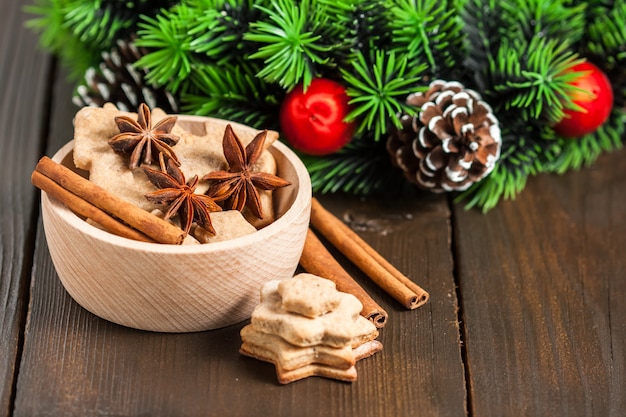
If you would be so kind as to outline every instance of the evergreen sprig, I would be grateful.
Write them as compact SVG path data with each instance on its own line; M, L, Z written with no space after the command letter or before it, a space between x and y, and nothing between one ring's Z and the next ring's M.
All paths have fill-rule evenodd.
M468 0L460 13L464 23L463 30L467 37L468 53L464 62L467 71L461 75L461 79L474 87L479 92L484 94L485 90L491 85L491 76L490 71L494 65L497 52L502 42L509 37L517 37L520 28L505 11L500 0Z
M242 56L247 56L253 52L251 45L243 40L244 36L250 29L250 24L262 17L262 11L253 6L261 2L253 0L194 0L189 3L197 17L191 24L187 33L194 38L190 43L191 49L196 53L206 56L209 62L213 62L219 65L226 63Z
M193 83L198 87L196 92L182 95L183 111L194 114L221 118L235 121L261 129L279 129L276 117L284 93L267 83L258 80L255 76L259 69L251 63L241 60L239 62L223 65L204 66L193 74Z
M505 1L501 3L502 9L510 22L519 27L520 32L513 32L515 36L506 39L531 39L538 36L549 39L566 39L570 45L580 41L584 34L586 26L586 3L574 4L569 0L554 0L550 1L540 0L525 0L523 1Z
M425 63L420 65L408 65L408 56L397 57L393 52L386 54L382 51L378 51L374 57L366 57L359 52L350 69L341 68L341 74L344 82L347 86L347 93L350 98L349 102L353 109L346 118L347 121L356 121L360 124L357 129L358 134L372 130L375 140L379 140L393 126L399 127L401 122L394 116L400 112L415 114L415 109L405 104L404 100L409 93L420 91L425 89L418 86L427 67Z
M460 2L455 1L445 2L437 0L398 0L393 2L390 8L391 19L389 24L392 32L393 51L399 56L405 53L408 57L409 61L425 59L430 73L437 78L446 77L455 70L457 65L461 66L465 42L465 35L463 31L463 23L459 16Z
M187 78L197 64L198 58L193 52L191 46L192 38L187 29L195 17L191 8L181 2L168 10L164 10L154 18L143 16L142 21L138 23L138 38L136 42L136 46L147 48L150 52L141 58L135 65L148 69L147 81L158 86L165 86L173 92L179 92L182 85L186 85Z
M128 0L124 1L112 0L35 0L34 4L25 7L26 12L38 16L26 22L28 26L41 34L40 41L42 45L59 56L64 64L70 69L72 78L81 79L87 69L98 64L101 53L111 50L115 45L116 41L127 36L135 31L137 23L141 15L153 16L163 7L168 7L176 2L175 0Z
M579 109L571 100L572 93L578 89L569 84L582 74L578 72L568 71L571 67L583 61L570 50L567 42L555 39L546 39L542 37L534 36L529 43L522 46L520 41L514 44L508 42L502 44L491 70L493 84L487 94L490 99L495 99L505 111L515 110L524 120L543 119L549 123L556 123L564 116L563 108Z
M35 17L27 21L26 25L39 34L39 43L45 49L58 56L63 66L69 69L70 77L75 80L81 79L88 68L99 60L99 51L79 39L66 23L66 7L69 0L37 0L34 4L25 7L25 11Z
M324 37L322 31L325 22L319 8L311 7L309 0L304 0L298 3L287 0L272 0L270 8L259 5L255 6L266 14L267 18L250 24L250 31L243 36L246 41L255 42L261 45L256 53L251 54L249 59L258 59L263 61L264 67L257 73L258 77L268 82L277 83L282 87L289 90L301 82L307 87L318 72L316 66L327 64L331 58L327 55L332 49L332 45L326 45L320 42Z
M604 124L595 132L584 136L575 140L569 139L559 139L559 145L561 150L556 158L547 165L546 163L545 172L553 172L562 174L570 170L580 169L581 167L590 165L604 152L609 152L614 151L623 147L623 140L626 130L625 123L624 110L618 109L613 111L608 121Z
M626 60L626 27L626 2L616 3L613 8L606 10L606 13L599 14L588 26L586 42L584 46L593 57L597 57L609 69L614 69L619 65L623 65Z
M118 32L128 28L134 23L134 19L116 14L115 10L109 2L101 0L95 0L92 5L84 1L73 1L67 4L65 11L65 23L80 40L82 42L100 49L105 48L112 43L114 39L118 36Z
M377 50L386 49L393 39L389 24L390 17L388 0L317 0L324 9L329 21L334 27L339 29L333 35L342 41L335 48L334 53L337 57L337 62L345 66L354 59L358 51L368 56Z
M341 192L364 196L381 195L398 195L404 192L407 186L400 171L393 167L386 151L384 142L376 140L371 133L352 141L336 153L325 157L318 157L307 155L300 155L310 173L313 191L321 193L332 193Z

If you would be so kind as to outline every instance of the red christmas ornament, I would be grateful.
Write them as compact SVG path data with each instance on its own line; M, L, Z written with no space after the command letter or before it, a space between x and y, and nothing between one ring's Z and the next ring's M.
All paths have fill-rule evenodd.
M323 155L335 152L351 140L357 123L343 121L350 112L349 98L344 87L336 82L322 78L317 78L312 81L305 92L301 83L285 97L280 110L280 121L282 133L294 148L311 155Z
M612 109L613 103L613 93L611 84L607 76L596 66L589 62L584 62L571 68L571 72L581 72L583 71L587 72L575 80L570 84L586 91L575 91L572 97L572 101L583 109L582 111L567 109L565 111L565 115L561 121L554 126L554 130L563 137L572 138L580 137L593 132L603 124L607 119Z

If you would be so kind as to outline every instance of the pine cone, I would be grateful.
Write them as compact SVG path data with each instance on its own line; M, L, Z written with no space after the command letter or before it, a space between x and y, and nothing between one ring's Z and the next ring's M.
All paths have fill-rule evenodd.
M87 106L95 106L99 107L108 102L115 104L117 108L123 111L135 111L141 103L146 103L150 109L158 107L169 113L178 113L178 105L174 96L164 88L158 88L147 84L145 80L146 71L134 69L133 64L146 54L145 50L137 48L131 41L118 40L117 45L109 52L102 53L102 61L98 68L91 67L86 71L84 84L77 86L73 99L74 104L80 107Z
M423 188L437 192L446 191L462 191L483 178L491 172L500 156L501 138L498 122L488 104L484 102L477 92L466 88L460 83L435 80L430 85L426 93L415 93L408 96L406 103L419 108L417 115L413 116L404 113L399 115L402 128L391 133L387 142L387 149L396 165L401 168L409 181Z

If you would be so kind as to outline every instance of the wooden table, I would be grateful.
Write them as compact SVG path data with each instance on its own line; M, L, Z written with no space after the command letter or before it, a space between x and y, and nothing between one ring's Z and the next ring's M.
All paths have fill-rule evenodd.
M41 154L52 154L72 137L72 89L56 62L36 48L37 37L22 26L26 18L18 0L0 0L0 91L2 230L0 245L0 416L441 416L623 416L626 411L626 168L626 150L602 156L594 166L560 176L543 175L532 179L517 201L505 201L487 214L468 210L439 194L408 201L357 200L349 197L323 196L323 203L347 222L384 256L431 293L429 304L410 312L381 291L343 257L338 259L390 314L389 322L380 335L384 351L357 364L358 381L351 384L314 377L284 386L278 385L271 365L239 355L241 324L219 330L188 334L161 334L134 330L106 322L83 309L66 294L51 263L39 216L39 192L30 185L30 174Z

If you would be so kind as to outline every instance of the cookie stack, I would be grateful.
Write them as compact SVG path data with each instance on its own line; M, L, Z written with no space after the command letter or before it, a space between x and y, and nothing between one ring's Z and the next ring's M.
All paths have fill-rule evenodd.
M308 273L304 273L283 281L270 281L263 286L261 293L261 302L252 313L251 322L241 330L242 344L240 351L244 355L275 364L279 383L285 384L311 376L318 376L347 381L355 381L357 377L355 365L358 360L371 356L382 349L382 344L375 340L379 332L371 322L360 315L362 305L353 295L337 291L335 285L332 281Z

